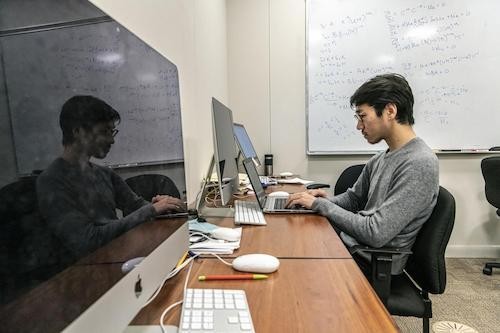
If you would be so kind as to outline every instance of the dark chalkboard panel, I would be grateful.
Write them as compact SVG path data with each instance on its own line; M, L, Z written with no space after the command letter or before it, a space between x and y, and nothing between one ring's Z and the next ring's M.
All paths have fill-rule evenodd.
M56 29L11 35L1 37L9 110L11 118L18 173L26 174L36 169L44 169L62 150L58 117L62 105L69 97L79 94L89 94L99 97L118 110L122 118L114 145L104 164L114 166L119 165L183 161L183 153L178 75L176 66L116 22L107 21L93 24L61 27Z

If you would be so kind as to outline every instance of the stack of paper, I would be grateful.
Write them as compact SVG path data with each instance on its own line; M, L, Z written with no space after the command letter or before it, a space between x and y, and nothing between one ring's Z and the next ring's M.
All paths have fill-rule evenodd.
M241 227L237 228L233 228L239 235L236 241L229 241L218 239L214 239L212 232L220 227L206 222L201 223L194 221L189 221L189 228L191 233L190 240L190 245L189 247L190 251L196 254L208 253L223 254L231 254L240 247L240 243L242 231ZM208 238L204 236L205 234Z
M306 185L314 182L315 181L300 179L302 178L294 177L296 178L288 179L277 179L277 182L281 184L299 184Z
M192 253L199 254L205 253L226 254L233 254L234 250L240 248L240 241L231 242L220 240L208 240L204 241L191 244L189 248Z

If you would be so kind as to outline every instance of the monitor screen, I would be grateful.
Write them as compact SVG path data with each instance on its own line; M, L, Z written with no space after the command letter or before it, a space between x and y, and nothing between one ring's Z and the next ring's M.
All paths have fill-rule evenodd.
M256 166L260 166L261 164L259 159L255 150L248 134L245 128L242 124L234 123L233 127L234 131L235 138L241 153L242 153L244 159L251 158Z
M232 111L216 99L212 97L212 110L213 132L215 165L217 174L222 205L226 205L233 195L238 189L239 182L238 175L237 160L238 156L234 137Z

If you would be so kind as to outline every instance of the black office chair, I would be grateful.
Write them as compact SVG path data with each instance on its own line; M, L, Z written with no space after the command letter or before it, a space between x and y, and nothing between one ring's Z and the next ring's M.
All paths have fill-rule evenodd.
M134 192L149 202L155 195L159 194L168 195L173 197L180 198L180 194L178 189L174 182L168 177L164 175L156 174L143 174L127 178L125 181Z
M423 318L423 332L429 332L429 320L432 316L432 305L427 293L440 294L444 292L446 284L446 271L444 254L453 228L455 217L455 199L445 188L440 187L436 205L431 215L419 232L415 243L412 248L411 252L398 249L386 248L380 248L376 249L363 246L359 246L354 249L353 253L360 251L372 254L372 271L371 284L391 314L401 316L410 316ZM391 276L391 270L392 254L410 253L404 273L400 275Z
M41 217L38 208L36 189L36 177L29 177L9 184L0 189L0 214L1 218L0 229L0 268L1 292L0 303L5 303L40 282L46 280L64 268L64 249L58 241L52 234Z
M339 177L335 185L334 190L334 195L340 194L344 192L354 184L360 175L365 165L366 164L359 164L350 166L343 171Z
M485 193L487 201L498 210L496 212L500 217L500 157L496 156L494 157L487 157L481 161L481 168L484 180L485 180ZM487 262L483 269L483 273L487 275L492 275L492 267L500 268L500 262Z

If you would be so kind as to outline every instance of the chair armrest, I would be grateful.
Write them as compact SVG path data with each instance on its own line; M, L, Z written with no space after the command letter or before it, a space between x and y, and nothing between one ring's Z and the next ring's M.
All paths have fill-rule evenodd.
M401 248L392 248L386 247L374 248L367 246L361 245L357 245L350 248L350 250L351 254L358 253L358 252L375 253L385 253L394 255L395 254L412 254L412 251L400 249Z
M390 294L391 286L391 277L392 259L393 255L402 254L411 254L411 251L398 248L391 248L387 247L375 248L361 245L357 245L350 249L351 254L362 252L371 254L371 284L381 300L386 306Z

